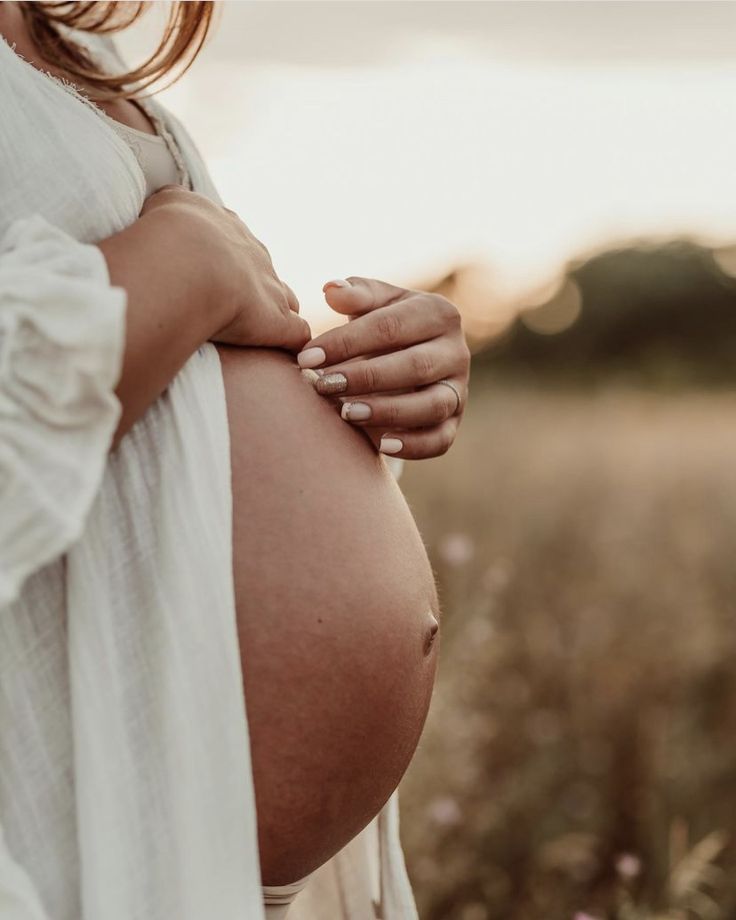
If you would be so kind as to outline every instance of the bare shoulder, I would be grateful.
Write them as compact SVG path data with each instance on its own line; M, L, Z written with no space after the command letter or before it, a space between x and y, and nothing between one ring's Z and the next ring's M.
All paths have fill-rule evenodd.
M0 2L0 36L29 62L33 61L38 55L37 50L34 45L20 6L16 3Z

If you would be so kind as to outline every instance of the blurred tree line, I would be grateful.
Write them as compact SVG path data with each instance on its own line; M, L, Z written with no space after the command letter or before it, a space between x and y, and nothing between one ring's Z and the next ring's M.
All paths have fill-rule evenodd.
M714 251L687 241L675 241L665 245L635 246L608 251L569 267L562 289L545 304L520 314L502 335L483 347L474 359L475 373L491 370L546 381L589 384L620 378L628 382L659 386L701 385L722 386L736 382L736 277L736 249Z

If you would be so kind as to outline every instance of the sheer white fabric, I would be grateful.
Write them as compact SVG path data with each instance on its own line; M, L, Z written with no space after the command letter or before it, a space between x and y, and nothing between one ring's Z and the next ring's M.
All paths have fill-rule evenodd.
M0 666L0 917L9 920L263 920L249 748L235 622L231 564L231 505L228 430L220 365L215 349L205 345L187 364L168 390L109 458L107 452L120 409L113 394L123 347L125 293L110 286L104 259L92 243L130 224L138 215L146 189L133 151L92 106L21 59L0 39ZM416 915L398 841L395 797L377 820L315 875L292 909L295 920L367 920L376 916L376 901L385 920L410 920ZM219 200L197 151L181 125L158 106L158 112L177 139L196 190Z

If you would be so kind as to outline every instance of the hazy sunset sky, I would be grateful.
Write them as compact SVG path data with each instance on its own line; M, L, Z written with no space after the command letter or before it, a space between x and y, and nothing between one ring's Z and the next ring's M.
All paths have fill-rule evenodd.
M387 2L233 2L224 2L217 33L189 74L161 98L186 122L206 157L221 194L271 250L277 269L296 291L310 320L326 323L320 286L327 279L357 273L412 284L472 259L487 262L494 293L488 309L511 300L532 301L556 277L565 261L590 249L634 236L687 234L728 242L736 236L736 4L713 2ZM122 45L135 58L155 19Z

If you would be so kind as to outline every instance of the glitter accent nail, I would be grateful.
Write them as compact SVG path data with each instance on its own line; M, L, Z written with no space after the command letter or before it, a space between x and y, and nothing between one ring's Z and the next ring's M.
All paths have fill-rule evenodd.
M344 392L348 386L348 381L345 375L341 373L330 373L322 376L315 384L315 389L322 395L332 395Z

